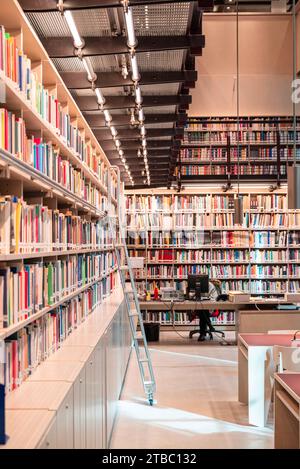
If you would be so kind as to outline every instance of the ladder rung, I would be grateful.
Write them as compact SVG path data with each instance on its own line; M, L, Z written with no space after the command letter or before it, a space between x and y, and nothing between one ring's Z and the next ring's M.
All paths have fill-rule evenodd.
M149 361L149 359L145 358L147 359L139 359L139 362L142 363L148 363Z

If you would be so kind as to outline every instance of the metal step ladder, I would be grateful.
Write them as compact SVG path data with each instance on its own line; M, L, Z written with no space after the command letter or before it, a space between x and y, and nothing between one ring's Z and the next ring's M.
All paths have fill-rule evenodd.
M150 354L148 348L144 327L142 315L140 309L138 297L133 272L130 263L127 246L124 237L123 229L119 223L119 232L120 240L116 240L116 231L112 217L108 217L109 232L111 237L115 253L119 273L129 320L133 343L137 358L141 377L145 392L150 404L153 405L154 399L154 393L156 388L154 374ZM138 333L136 329L138 323L141 330ZM130 282L126 282L126 277L128 273Z
M130 260L126 243L125 230L121 221L121 210L119 210L118 215L112 216L107 215L107 219L109 231L116 257L116 260L125 301L130 327L132 338L132 344L135 350L143 386L146 395L150 405L152 406L154 402L154 394L156 390L156 385L151 358L148 347L137 291L135 283L133 271L130 265ZM114 168L118 175L118 196L120 193L120 180L119 171ZM141 329L137 332L137 323ZM129 282L125 281L127 276Z

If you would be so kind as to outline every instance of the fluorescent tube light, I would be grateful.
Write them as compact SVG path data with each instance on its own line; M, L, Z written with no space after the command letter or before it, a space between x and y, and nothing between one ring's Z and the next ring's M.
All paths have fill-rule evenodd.
M121 158L122 157L124 156L124 151L123 150L119 150L119 154Z
M75 47L80 49L81 48L84 46L84 42L79 33L76 25L71 11L69 10L68 10L64 12L64 15L71 33L73 37Z
M138 117L139 121L141 124L143 123L145 119L144 118L144 113L143 109L140 109L138 113Z
M115 137L117 136L117 131L114 126L111 126L110 129L112 136Z
M88 76L88 80L92 82L93 81L97 78L90 60L89 57L84 57L82 60L84 66Z
M144 125L142 125L140 131L142 137L145 138L146 134L146 130Z
M133 16L131 7L128 7L125 11L125 18L127 33L127 43L128 47L132 48L136 47L137 43L134 26Z
M146 148L147 144L147 142L145 138L142 139L142 144L143 148Z
M138 66L137 59L136 55L132 55L134 56L131 56L131 63L132 75L132 79L134 82L138 82L140 78L139 72L138 70Z
M109 111L108 110L104 110L103 112L106 123L108 123L112 121L112 117Z
M136 100L136 104L141 105L143 101L140 87L138 86L136 86L135 90Z
M96 88L95 91L98 101L98 104L102 106L105 104L105 99L100 88Z
M121 146L121 144L120 140L116 139L115 142L116 147L118 150Z

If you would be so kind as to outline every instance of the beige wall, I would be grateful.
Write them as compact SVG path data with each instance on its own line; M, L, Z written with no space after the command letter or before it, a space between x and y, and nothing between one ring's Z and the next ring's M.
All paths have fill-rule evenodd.
M241 15L239 22L240 94L240 115L286 115L292 113L291 97L292 63L292 23L290 15ZM236 115L237 111L236 84L237 69L236 50L236 15L206 14L203 21L203 31L206 37L206 46L203 52L203 56L197 58L198 82L192 93L193 100L188 114L208 116Z

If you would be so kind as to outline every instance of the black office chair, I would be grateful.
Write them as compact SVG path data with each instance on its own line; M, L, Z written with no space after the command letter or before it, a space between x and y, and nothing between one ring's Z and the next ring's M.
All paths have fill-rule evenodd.
M198 341L205 341L207 334L211 340L213 340L213 334L219 335L221 339L225 339L225 332L220 330L216 330L211 321L211 317L218 317L222 313L218 310L211 312L208 310L200 310L195 313L190 321L197 317L199 318L199 328L189 332L189 338L192 338L194 334L199 334ZM228 299L228 295L222 294L221 284L220 280L212 279L210 281L209 295L212 300L214 297L216 301L223 301Z
M191 316L190 323L195 317L199 317L199 325L200 325L199 329L196 329L189 332L189 338L192 338L195 334L199 334L198 341L205 341L207 334L211 340L213 340L213 335L214 333L220 336L220 338L225 339L225 332L220 330L215 329L211 321L211 317L217 317L220 315L220 311L211 313L210 311L206 310L201 310L203 311L198 311Z

